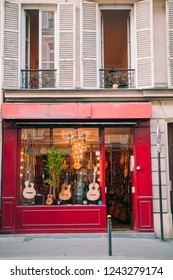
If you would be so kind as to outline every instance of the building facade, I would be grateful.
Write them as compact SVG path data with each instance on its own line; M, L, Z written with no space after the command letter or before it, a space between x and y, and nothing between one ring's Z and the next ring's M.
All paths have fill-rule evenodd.
M90 1L72 0L64 1L52 0L48 1L34 0L3 0L1 4L1 85L2 155L1 211L1 233L34 233L107 232L107 215L111 214L113 230L132 230L138 232L152 232L160 236L160 202L158 174L161 173L163 220L164 236L172 237L173 194L172 187L173 154L172 143L173 128L172 91L173 82L172 59L173 1L155 0L134 0ZM161 169L158 165L157 132L159 126L161 133Z

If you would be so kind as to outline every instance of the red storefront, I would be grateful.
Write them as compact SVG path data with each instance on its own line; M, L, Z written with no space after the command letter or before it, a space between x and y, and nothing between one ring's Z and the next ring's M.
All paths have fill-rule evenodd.
M107 232L107 214L112 214L113 229L130 228L142 232L153 232L152 192L150 146L150 119L152 115L152 104L147 103L72 103L62 104L58 103L41 104L37 103L13 104L7 103L2 105L3 135L2 189L2 211L1 232L14 233L89 233ZM49 174L46 168L49 154L53 147L58 147L63 152L63 165L56 190L52 190L49 180ZM25 196L26 187L30 187L30 192ZM48 198L52 199L51 203L46 202Z

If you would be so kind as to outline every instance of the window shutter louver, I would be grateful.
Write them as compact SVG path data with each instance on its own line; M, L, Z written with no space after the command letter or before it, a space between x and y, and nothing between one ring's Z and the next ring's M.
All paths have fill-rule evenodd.
M169 1L168 0L166 7L167 7L167 11L168 33L168 87L173 87L173 2Z
M59 6L58 20L59 24L59 48L58 75L59 87L62 88L74 88L75 86L75 8L74 4L62 3Z
M152 21L153 16L152 1L150 0L143 0L135 4L135 14L136 36L136 82L137 80L136 87L139 88L147 88L154 87L154 77L153 54L153 42L152 29L153 19Z
M20 86L19 71L19 5L18 1L9 0L4 2L4 62L3 69L4 67L3 78L3 87L6 88L17 88Z
M97 75L98 71L97 62L97 34L96 29L97 31L97 6L95 3L89 2L85 2L85 0L82 4L81 13L81 35L82 39L81 60L81 78L82 88L97 88Z

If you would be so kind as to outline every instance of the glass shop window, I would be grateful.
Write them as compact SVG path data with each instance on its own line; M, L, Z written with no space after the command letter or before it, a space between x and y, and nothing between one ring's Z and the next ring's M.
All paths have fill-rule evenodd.
M100 173L100 153L99 130L98 128L42 128L34 129L21 129L21 146L20 169L20 195L21 205L70 205L79 204L83 205L92 204L101 204Z

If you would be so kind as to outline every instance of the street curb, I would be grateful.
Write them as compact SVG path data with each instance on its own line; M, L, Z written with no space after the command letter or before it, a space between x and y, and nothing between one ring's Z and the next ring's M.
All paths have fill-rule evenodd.
M11 237L16 238L23 238L26 240L28 240L38 238L64 239L75 238L108 238L108 234L106 233L102 234L96 233L98 234L87 233L89 234L82 234L78 233L76 234L0 234L0 238L7 238ZM155 233L145 233L127 232L118 232L112 231L111 236L113 238L126 238L145 239L156 239L156 237Z

